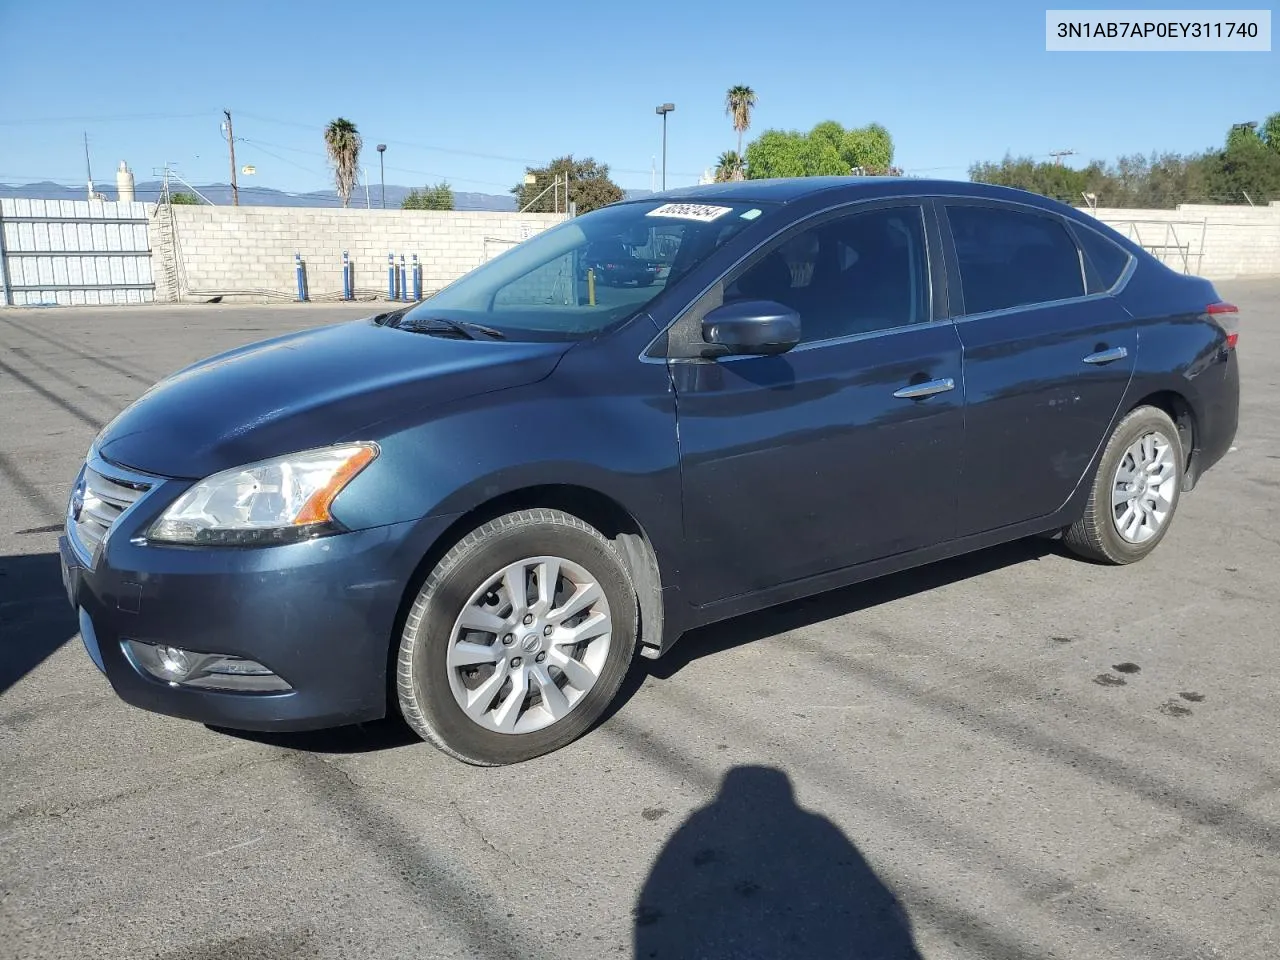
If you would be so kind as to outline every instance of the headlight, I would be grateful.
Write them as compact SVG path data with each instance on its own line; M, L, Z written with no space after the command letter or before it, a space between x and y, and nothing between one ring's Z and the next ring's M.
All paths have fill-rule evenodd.
M176 500L152 526L147 537L155 541L188 544L244 546L298 542L337 529L328 509L336 496L361 470L376 458L380 450L374 443L352 443L297 453L225 471L201 481Z

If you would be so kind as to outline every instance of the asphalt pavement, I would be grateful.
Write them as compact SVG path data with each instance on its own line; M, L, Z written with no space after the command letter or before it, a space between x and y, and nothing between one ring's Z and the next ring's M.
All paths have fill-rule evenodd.
M119 702L86 655L60 585L55 542L70 483L97 429L162 375L219 350L280 332L372 312L371 305L0 309L0 957L197 960L318 957L717 958L1265 958L1280 956L1280 643L1280 281L1220 283L1242 310L1243 408L1236 448L1181 502L1172 532L1148 560L1124 569L1083 564L1043 541L1017 543L704 629L684 638L668 660L638 662L619 710L579 743L531 763L499 769L469 768L418 742L395 721L316 735L240 736L138 711Z

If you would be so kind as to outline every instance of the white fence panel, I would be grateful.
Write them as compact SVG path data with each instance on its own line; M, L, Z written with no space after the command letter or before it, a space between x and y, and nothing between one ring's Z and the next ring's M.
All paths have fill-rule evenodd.
M0 198L0 305L105 304L141 303L154 301L154 276L152 271L149 220L152 205L139 202L88 201Z

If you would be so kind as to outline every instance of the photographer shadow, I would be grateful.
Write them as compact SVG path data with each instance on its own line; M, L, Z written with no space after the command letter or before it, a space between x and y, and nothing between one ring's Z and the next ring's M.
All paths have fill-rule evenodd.
M906 911L849 840L829 819L798 807L788 776L774 768L747 766L729 770L715 799L684 822L665 846L651 870L634 909L634 956L639 960L785 958L864 960L920 960Z

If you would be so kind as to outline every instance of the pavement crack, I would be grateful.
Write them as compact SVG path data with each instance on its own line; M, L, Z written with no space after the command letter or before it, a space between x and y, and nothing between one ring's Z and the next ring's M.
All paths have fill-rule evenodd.
M451 798L450 804L459 820L466 828L476 836L491 850L496 854L514 865L518 865L515 860L510 854L496 846L485 834L483 830L466 815L456 800Z

